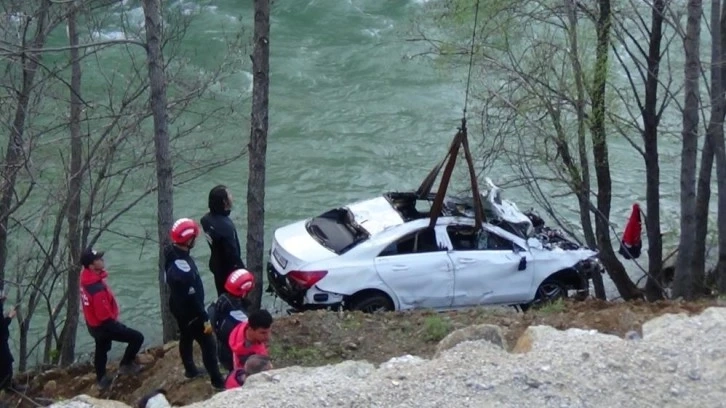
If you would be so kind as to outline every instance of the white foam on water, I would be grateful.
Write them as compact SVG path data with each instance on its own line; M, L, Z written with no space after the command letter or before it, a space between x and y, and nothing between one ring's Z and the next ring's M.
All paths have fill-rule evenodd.
M126 35L123 31L113 30L102 30L100 31L93 31L90 37L94 40L120 40L127 39Z

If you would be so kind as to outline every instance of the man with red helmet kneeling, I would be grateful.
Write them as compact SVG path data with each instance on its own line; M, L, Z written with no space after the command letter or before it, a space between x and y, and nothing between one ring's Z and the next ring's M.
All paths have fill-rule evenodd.
M217 389L224 389L224 379L219 370L215 343L211 324L204 306L204 287L194 260L190 255L190 250L194 247L195 241L199 233L199 228L194 220L187 218L181 218L175 222L170 232L172 244L165 252L165 279L170 291L169 305L171 312L177 321L180 331L179 350L186 378L195 378L201 374L196 365L193 358L193 341L197 342L201 349L204 366L209 374L212 386Z
M209 309L209 314L215 333L217 340L217 348L219 360L223 367L229 371L233 371L233 364L232 353L229 344L229 338L232 331L235 327L241 323L247 322L250 304L246 297L253 288L255 283L253 274L245 269L237 269L230 274L227 278L224 287L225 291Z

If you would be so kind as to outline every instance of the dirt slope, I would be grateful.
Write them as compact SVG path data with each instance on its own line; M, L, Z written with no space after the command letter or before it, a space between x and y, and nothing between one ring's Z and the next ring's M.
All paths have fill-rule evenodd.
M611 303L594 300L555 304L541 310L524 314L507 309L474 309L465 311L438 313L424 311L367 315L359 313L311 312L280 318L273 325L274 334L270 346L271 355L275 367L298 365L314 366L354 359L379 363L400 355L409 354L425 357L432 356L438 341L451 331L470 325L486 323L499 325L504 329L510 348L514 345L522 332L530 325L537 324L549 325L559 329L575 328L592 329L621 336L631 330L639 331L643 322L665 313L698 313L706 307L714 305L715 301L692 303L658 302ZM139 377L118 377L110 390L100 393L96 390L92 366L86 363L66 370L54 370L17 376L17 380L30 386L27 397L5 393L0 399L14 407L31 407L84 393L98 397L120 400L132 405L144 394L156 388L167 389L169 400L176 405L182 405L210 398L213 392L206 377L193 380L184 379L176 345L172 343L161 347L151 348L141 355L139 360L147 366ZM108 364L112 374L117 370L115 364Z

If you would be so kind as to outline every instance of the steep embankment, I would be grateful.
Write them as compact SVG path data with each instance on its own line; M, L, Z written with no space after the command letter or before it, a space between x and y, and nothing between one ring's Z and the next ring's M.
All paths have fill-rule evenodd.
M456 397L457 405L480 406L485 399L490 407L496 400L509 406L537 404L548 406L594 406L598 399L613 395L625 406L647 406L650 401L674 406L697 397L712 398L706 391L719 373L714 367L726 353L717 343L726 333L726 314L712 311L695 319L674 323L672 328L662 328L655 323L645 327L645 340L625 342L619 339L631 330L639 332L643 322L665 313L698 313L710 304L656 303L611 303L589 301L552 307L524 315L498 309L484 309L453 313L395 313L378 316L316 312L283 318L275 323L275 336L271 348L276 367L335 363L345 360L366 360L371 363L349 362L308 372L296 366L253 377L243 390L223 393L204 403L222 406L236 405L244 399L246 405L279 406L344 405L385 406L408 399L403 405L435 406ZM145 356L148 369L138 378L119 377L110 392L100 395L94 388L90 367L85 366L69 371L51 371L28 378L31 397L56 400L82 394L119 400L131 404L148 391L160 387L165 388L173 404L183 405L208 398L213 394L206 379L184 381L174 344L153 350ZM500 342L506 350L531 351L525 354L512 354L487 342L464 344L432 360L412 359L413 363L388 364L378 370L372 365L408 354L429 358L434 355L440 339L455 329L476 324L492 324L502 329ZM542 324L561 329L573 327L596 330L616 336L609 336L587 332L563 332L548 328L537 328L522 336L528 326ZM470 329L452 334L453 338L471 338ZM640 396L638 404L630 404L628 399ZM709 334L699 334L698 327L708 328Z

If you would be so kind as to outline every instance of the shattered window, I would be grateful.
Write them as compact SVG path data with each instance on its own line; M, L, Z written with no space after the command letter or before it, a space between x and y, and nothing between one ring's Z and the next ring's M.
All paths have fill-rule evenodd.
M406 235L388 246L381 252L379 256L386 256L433 252L441 250L438 245L434 229L430 228L428 228Z
M448 226L447 231L455 250L511 250L515 247L511 241L485 230L476 231L473 226Z
M473 250L477 249L477 235L473 226L447 226L447 233L455 250Z

